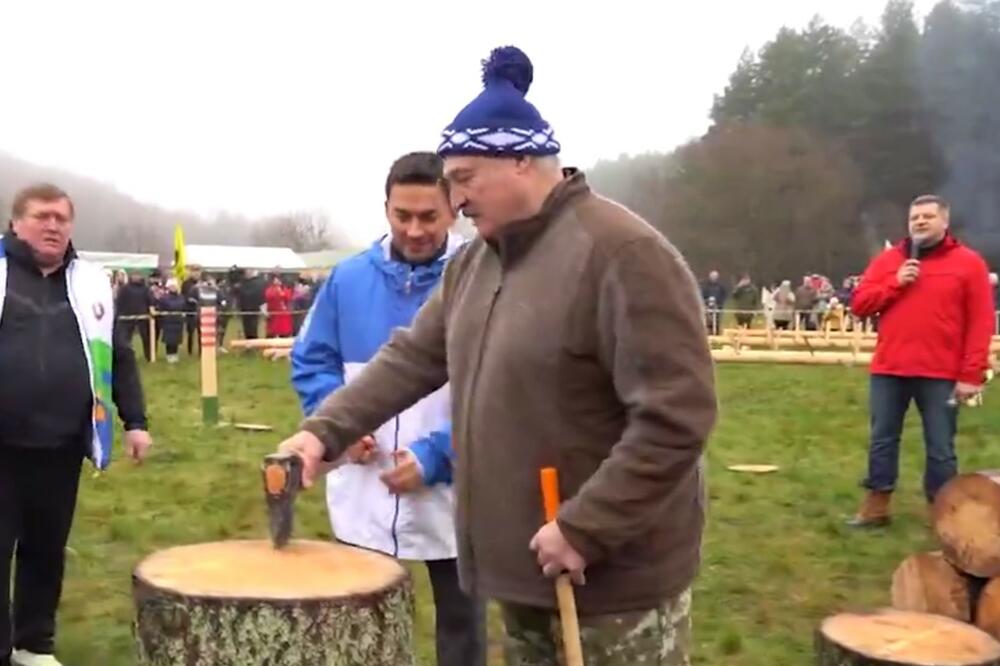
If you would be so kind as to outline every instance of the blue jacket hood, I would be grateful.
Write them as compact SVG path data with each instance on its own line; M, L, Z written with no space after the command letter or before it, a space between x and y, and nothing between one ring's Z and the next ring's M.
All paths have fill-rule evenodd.
M390 279L392 286L401 293L407 289L407 285L418 288L424 288L435 285L440 278L449 259L451 259L467 241L457 234L449 233L446 242L445 252L436 260L430 264L413 268L407 264L396 260L392 258L391 243L391 237L386 235L375 241L365 253L368 259L376 268Z

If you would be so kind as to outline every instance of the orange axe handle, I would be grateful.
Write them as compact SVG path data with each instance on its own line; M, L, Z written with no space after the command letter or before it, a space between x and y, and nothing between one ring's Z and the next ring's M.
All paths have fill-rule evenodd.
M555 582L555 586L560 616L561 627L567 666L584 666L581 638L573 585L568 574L561 574ZM540 474L545 518L546 522L554 521L557 515L560 501L557 469L549 467L541 470Z

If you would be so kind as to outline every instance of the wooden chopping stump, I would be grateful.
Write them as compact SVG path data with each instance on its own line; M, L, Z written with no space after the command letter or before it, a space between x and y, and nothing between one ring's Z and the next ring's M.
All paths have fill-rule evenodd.
M134 630L139 664L147 666L412 666L412 594L408 572L392 558L365 550L327 542L295 541L276 551L268 541L226 541L173 548L153 554L138 566L132 578L136 613Z
M973 626L942 616L894 610L881 610L876 612L860 614L845 613L833 616L824 621L816 637L817 663L821 666L1000 666L1000 643Z

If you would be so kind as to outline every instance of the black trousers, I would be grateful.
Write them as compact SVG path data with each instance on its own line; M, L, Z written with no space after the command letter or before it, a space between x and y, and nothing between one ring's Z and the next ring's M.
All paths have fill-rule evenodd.
M201 350L200 335L200 327L197 312L188 312L185 317L187 336L187 349L188 355L193 355L196 343L199 354Z
M259 314L243 314L241 316L244 338L247 340L258 339L259 319Z
M150 333L148 320L130 320L119 320L118 324L121 328L124 336L131 346L134 336L135 331L138 330L141 340L144 356L147 361L151 359L150 350Z
M76 504L83 454L77 450L35 450L8 448L0 445L0 665L15 647L44 655L54 653L57 608L61 597L65 558L65 552ZM10 586L12 563L15 571L12 601Z
M225 338L228 325L231 315L224 311L220 311L217 323L217 343L219 347L223 347L225 343Z
M459 587L456 559L426 561L434 596L436 620L436 650L438 666L485 666L487 645L486 634L486 616L485 603L470 598Z

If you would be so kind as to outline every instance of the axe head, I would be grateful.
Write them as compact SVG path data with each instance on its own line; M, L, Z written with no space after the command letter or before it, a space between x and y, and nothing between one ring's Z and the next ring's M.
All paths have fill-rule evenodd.
M296 454L272 454L265 457L262 466L264 487L269 519L270 534L273 546L277 549L284 547L290 539L294 523L294 504L297 494L301 487L302 471L302 459Z

